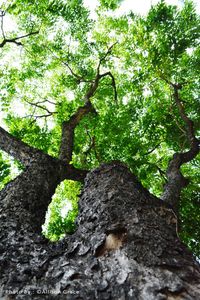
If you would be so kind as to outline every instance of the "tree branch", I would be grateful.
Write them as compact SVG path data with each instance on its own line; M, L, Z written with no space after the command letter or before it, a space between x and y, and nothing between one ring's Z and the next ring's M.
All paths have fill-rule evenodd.
M183 176L180 169L183 164L189 162L196 157L199 152L200 141L196 138L195 134L194 125L193 121L189 119L189 118L185 112L184 107L181 100L179 95L179 91L183 86L179 84L174 84L170 83L173 88L174 92L173 97L177 107L180 115L185 124L187 136L189 142L190 148L187 152L179 153L175 153L172 158L169 162L167 172L166 171L168 183L164 186L164 190L163 194L161 198L173 206L176 211L178 204L180 198L181 190L189 184L189 180Z
M177 119L174 113L173 114L173 109L171 105L170 107L170 112L177 126L181 132L182 132L185 137L186 135L186 131L182 128Z
M78 181L84 184L84 180L88 172L87 170L78 169L69 164L70 165L66 165L66 163L62 161L60 161L59 164L60 164L61 176L61 181L66 180L64 179Z
M111 77L112 83L111 82L114 92L114 99L116 104L118 104L117 87L116 89L116 86L115 79L111 72L110 71L105 73L101 75L100 74L100 78L107 76Z
M92 104L88 98L88 100L84 106L79 107L76 112L72 115L68 121L64 121L62 125L62 133L60 149L59 154L59 159L69 164L72 159L72 155L74 142L74 131L76 127L84 116L90 112L96 112L92 105Z
M29 36L34 35L39 33L39 31L34 31L36 32L32 32L18 37L9 39L4 37L3 41L0 43L0 48L3 48L6 43L13 43L19 46L23 45L22 43L17 41L17 40L22 39Z
M34 159L40 155L40 157L43 153L42 151L34 148L25 143L13 136L5 130L4 129L0 127L0 148L7 153L12 156L26 166L30 165L33 160Z
M0 10L1 16L0 14L1 20L1 28L3 39L5 39L5 35L3 25L3 17L5 16L5 12L2 10Z
M69 70L71 74L72 75L76 78L78 83L83 82L91 82L91 80L87 80L83 77L75 73L68 63L67 62L63 62L62 60L62 62Z
M87 156L91 154L92 149L94 149L95 157L96 155L94 147L95 149L95 136L91 136L87 128L85 126L86 133L89 138L89 144L87 150L83 151L84 159L83 157L83 162L86 163L87 163Z
M113 47L119 42L116 42L110 46L107 51L104 55L104 56L100 58L99 63L97 69L97 70L99 74L100 67L102 63L106 58L109 54L111 54Z
M146 156L152 153L153 152L160 146L161 142L160 142L157 144L151 149L143 154L143 156Z
M166 175L164 171L155 163L152 163L147 161L146 163L145 161L145 164L155 167L159 172L161 177L162 177L165 182L166 182Z
M53 113L49 113L41 115L34 115L34 112L32 115L28 115L24 117L21 118L34 118L36 120L41 118L45 118L49 117L53 115Z
M26 167L30 166L32 162L38 159L42 159L44 157L50 157L55 159L42 151L30 146L22 141L13 136L4 129L0 127L0 148L16 159L20 161ZM77 169L70 165L63 165L64 162L58 160L63 171L61 176L63 180L66 179L76 180L82 182L87 174L87 170L81 170ZM1 20L1 28L3 40L0 44L0 48L4 47L6 43L14 43L19 46L23 44L17 41L29 36L34 35L39 33L39 31L32 32L18 37L9 39L5 37L5 34L3 28L3 18L5 14L4 12L0 10L1 16L0 14ZM89 101L84 107L80 107L77 112L71 118L71 125L75 127L87 110L94 110ZM51 116L55 112L50 112L47 108L40 105L46 101L39 101L34 104L28 101L25 101L32 105L36 108L38 108L46 110L48 114L45 115L35 116L35 118L39 118ZM52 104L56 103L46 100L48 102Z
M48 47L47 48L53 56L65 66L67 67L71 74L71 75L75 77L78 83L85 82L90 82L90 83L93 81L89 80L88 80L76 73L75 73L71 67L68 62L64 61L63 59L59 57Z
M76 112L72 115L68 121L64 121L62 125L62 132L60 149L59 154L59 159L64 161L69 164L72 159L73 148L74 144L74 131L76 127L84 116L90 112L92 112L96 113L96 112L90 100L94 95L98 87L100 79L106 76L110 76L112 78L112 82L115 88L115 93L116 91L116 87L115 83L114 78L110 72L107 72L103 74L100 74L100 69L101 63L106 59L107 55L111 53L112 49L115 44L113 44L108 50L106 54L101 58L100 59L97 67L96 76L95 78L90 85L90 86L84 97L85 105L81 107L78 108ZM77 79L77 74L74 74L72 70L71 70L73 77L74 75Z
M60 166L61 176L61 180L68 179L83 182L85 177L86 176L88 171L74 168L74 167L70 165L66 165L64 162L50 156L42 151L30 146L13 136L5 130L4 129L0 127L0 148L4 151L6 152L17 160L18 160L26 167L30 166L33 162L37 160L42 162L45 158L49 158L54 160L58 162L58 166Z
M49 109L44 106L40 105L43 103L45 103L45 101L41 102L40 101L38 102L31 102L25 99L24 100L24 101L32 106L34 106L41 109L46 111L48 114L48 115L52 115L56 112L51 112Z

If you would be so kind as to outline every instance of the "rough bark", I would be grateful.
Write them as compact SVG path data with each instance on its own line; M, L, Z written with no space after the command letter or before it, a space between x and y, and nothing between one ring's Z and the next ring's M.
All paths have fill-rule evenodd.
M50 244L36 232L28 213L35 213L35 219L40 213L36 204L30 203L30 209L25 205L19 206L19 199L13 198L19 190L15 189L14 195L8 196L12 191L12 183L2 192L1 209L1 226L3 230L1 234L1 271L2 299L95 299L132 299L136 300L179 299L200 299L200 268L190 253L178 238L176 229L177 223L176 216L167 204L153 196L145 189L141 185L125 166L116 162L105 165L87 175L84 188L80 198L80 211L77 221L78 229L73 235L67 237L57 244ZM39 174L32 171L32 181L34 177L37 182L35 187L40 185L41 197L45 198L44 194L50 196L58 181L54 163L49 162L49 167L41 172L40 180L36 178ZM28 194L26 184L21 189L20 198L23 204ZM40 198L38 193L38 198L32 193L33 201L37 203ZM22 184L25 177L19 176L17 180ZM23 217L19 219L18 208ZM42 224L39 216L36 222ZM13 296L8 294L13 292Z
M75 169L73 166L66 166L63 162L44 154L40 159L34 161L31 166L27 167L16 179L12 181L1 191L0 198L2 205L1 210L5 216L7 211L11 217L18 221L16 225L18 229L24 223L31 224L34 231L36 228L41 232L41 225L44 223L46 211L57 186L62 180L69 179L79 181L83 181L87 173L87 171Z
M37 149L32 147L20 140L15 137L9 133L4 129L0 126L0 146L1 150L5 151L26 166L28 166L32 164L33 160L37 160L39 158L47 156L41 151Z

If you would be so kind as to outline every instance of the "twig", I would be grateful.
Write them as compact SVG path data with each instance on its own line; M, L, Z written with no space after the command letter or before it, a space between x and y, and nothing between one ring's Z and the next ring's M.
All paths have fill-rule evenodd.
M89 130L88 132L87 128L85 128L86 130L86 132L89 138L90 142L90 144L87 150L85 151L84 152L84 153L87 157L88 152L89 154L90 152L95 145L95 137L90 135Z
M5 41L5 35L3 25L3 17L5 16L5 12L2 10L0 10L1 16L0 14L1 20L1 29L3 38Z
M64 61L59 57L48 47L47 48L55 58L61 62L61 63L67 67L72 75L73 76L76 78L78 83L83 82L87 82L91 83L92 81L93 80L88 80L81 76L75 73L71 67L68 62Z
M46 118L52 116L52 113L47 113L49 114L37 115L32 115L34 114L28 115L22 118L36 118L34 119L42 118Z
M50 111L45 107L37 103L41 103L39 102L34 103L32 102L27 101L29 100L24 99L24 101L32 106L35 106L36 107L44 110L48 112L46 113L53 115L51 114L55 114L55 112L52 112ZM45 102L44 100L43 104Z
M150 150L143 154L143 156L146 156L150 154L156 150L160 145L162 143L159 143L156 145Z
M56 102L51 101L45 98L42 98L45 100L34 102L36 104L41 104L47 102L53 105L56 105ZM41 97L39 94L37 95Z
M180 130L180 131L184 133L185 136L186 134L186 132L181 126L176 118L176 117L173 112L172 107L171 105L170 107L170 111L174 118L174 120L177 126Z
M95 137L90 135L88 130L87 129L86 127L86 132L88 136L90 141L89 142L89 147L82 153L85 155L84 162L85 164L87 161L87 155L89 154L91 158L91 151L95 146Z
M149 162L145 162L145 164L150 165L156 167L156 168L159 172L161 176L164 180L166 182L167 181L165 172L160 168L157 164Z
M102 58L100 58L97 69L97 70L99 74L100 66L102 63L106 58L109 54L111 54L113 47L119 42L116 42L110 46L105 54Z

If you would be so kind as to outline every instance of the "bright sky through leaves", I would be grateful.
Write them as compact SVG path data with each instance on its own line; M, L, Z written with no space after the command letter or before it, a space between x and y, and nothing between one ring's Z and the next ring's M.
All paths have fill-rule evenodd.
M136 13L144 15L148 12L151 6L156 4L160 1L158 0L139 0L141 1L135 0L126 0L122 1L120 8L116 10L114 14L117 15L121 15L131 10ZM96 0L84 0L85 5L90 9L92 17L95 18L95 8L97 7L98 1ZM184 0L166 0L165 2L168 4L173 5L182 6L184 2ZM200 13L200 1L198 0L194 1L193 2L195 3L197 12Z

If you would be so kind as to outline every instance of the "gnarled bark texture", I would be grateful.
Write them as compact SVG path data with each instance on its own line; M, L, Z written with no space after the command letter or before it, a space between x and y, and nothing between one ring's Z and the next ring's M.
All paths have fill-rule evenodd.
M61 179L60 172L53 162L49 162L46 166L33 166L31 170L27 170L14 181L7 186L1 194L1 233L0 237L1 245L1 271L2 299L103 299L125 299L143 300L172 299L200 299L200 268L191 254L178 238L176 230L177 221L174 213L168 205L150 194L127 169L124 165L116 162L101 167L89 173L86 178L84 187L80 200L80 212L77 220L78 230L71 236L67 237L57 244L50 244L38 233L38 229L43 221L44 211L58 183Z

